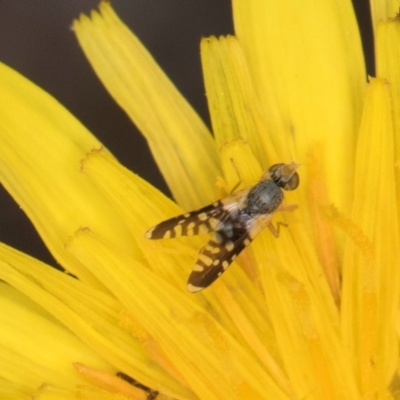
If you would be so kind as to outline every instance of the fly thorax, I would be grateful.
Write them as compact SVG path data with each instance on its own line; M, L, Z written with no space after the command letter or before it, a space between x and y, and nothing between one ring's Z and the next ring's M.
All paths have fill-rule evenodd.
M245 211L250 215L255 214L268 214L274 212L278 208L282 201L284 196L281 189L274 181L270 180L266 180L259 183L252 188L248 194L246 201Z

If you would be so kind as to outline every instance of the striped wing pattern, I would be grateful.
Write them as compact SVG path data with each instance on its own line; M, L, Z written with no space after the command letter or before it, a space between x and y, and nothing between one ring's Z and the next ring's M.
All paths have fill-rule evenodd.
M236 257L251 241L246 229L239 228L233 230L229 236L224 230L216 232L208 243L200 250L198 258L189 277L187 285L189 292L197 292L209 286L225 271Z
M217 230L220 225L229 212L223 207L222 201L218 201L199 210L177 216L162 222L147 231L146 238L150 239L173 238L184 236L190 236L203 234Z
M232 216L240 212L241 200L250 191L246 189L236 193L228 198L217 201L200 209L177 216L162 222L147 231L145 237L149 239L159 239L176 238L182 236L189 236L198 235L219 230L224 223L224 220L230 215Z
M197 235L210 232L214 232L213 238L200 250L198 258L188 279L187 287L190 292L197 292L209 286L226 270L236 257L270 221L272 215L249 216L241 208L242 200L248 194L248 190L243 190L225 199L220 200L198 210L177 216L164 221L147 231L146 237L150 239L173 238L184 236Z
M289 164L281 163L272 165L257 184L252 187L233 193L228 197L195 211L180 215L164 221L147 231L146 238L151 239L164 239L195 235L214 232L213 238L200 250L198 258L189 277L187 287L190 292L197 292L209 286L225 271L236 257L258 234L262 230L268 226L274 236L279 237L279 224L277 231L271 222L272 217L276 210L284 210L281 204L284 198L283 190L294 190L298 187L300 179L296 170L300 165L293 162ZM295 204L285 208L286 211L295 209Z
M248 246L257 235L261 231L271 222L272 214L258 216L251 218L242 213L239 216L227 217L221 230L216 231L210 241L200 250L198 258L187 283L187 288L189 292L195 292L200 291L212 284L230 265L246 246Z

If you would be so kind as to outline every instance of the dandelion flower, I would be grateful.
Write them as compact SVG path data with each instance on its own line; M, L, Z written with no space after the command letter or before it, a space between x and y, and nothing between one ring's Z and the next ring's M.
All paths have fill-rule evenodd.
M173 195L175 203L118 163L109 151L52 97L5 65L0 65L0 180L28 216L64 271L59 271L0 243L0 301L2 305L0 391L2 398L79 399L385 399L399 397L398 353L399 245L398 186L400 78L399 21L395 10L372 3L375 38L377 78L366 79L359 34L350 2L247 2L233 0L235 36L203 39L200 47L213 136L137 39L118 18L108 2L101 2L99 10L74 22L75 33L96 74L114 98L144 134ZM143 236L147 229L163 220L207 204L228 193L240 181L242 187L254 185L270 164L295 161L302 164L300 189L287 194L285 202L300 205L296 212L274 215L274 220L289 224L277 240L266 229L210 288L191 295L184 285L199 248L209 239L203 236L151 242Z

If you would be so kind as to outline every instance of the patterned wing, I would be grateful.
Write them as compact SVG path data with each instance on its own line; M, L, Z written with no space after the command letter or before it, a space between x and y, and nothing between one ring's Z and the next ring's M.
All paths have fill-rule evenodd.
M250 190L246 189L236 193L228 198L217 201L212 204L195 211L190 212L177 216L162 222L147 231L145 235L147 239L177 238L175 237L198 235L221 229L226 218L233 213L238 213L241 205L241 201Z
M188 280L187 288L189 292L197 292L202 290L212 284L229 266L233 261L242 251L271 221L273 214L269 214L259 215L251 217L243 213L238 216L228 216L224 223L224 229L218 230L209 242L201 249L196 263Z

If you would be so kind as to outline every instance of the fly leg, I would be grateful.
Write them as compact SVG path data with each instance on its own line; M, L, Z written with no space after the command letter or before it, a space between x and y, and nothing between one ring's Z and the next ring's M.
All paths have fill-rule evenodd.
M234 168L238 178L238 181L232 189L231 188L230 194L233 194L239 187L242 183L243 181L240 172L235 163L233 158L230 158L230 160L232 164L233 168Z
M288 227L288 224L280 221L278 221L275 227L271 221L267 226L273 235L273 236L277 238L279 237L280 229L281 226ZM281 204L277 210L278 211L293 211L297 209L299 205L295 204Z
M272 223L272 222L267 225L269 229L273 235L274 237L278 238L280 233L280 227L283 226L287 228L289 225L286 223L279 221L278 221L276 225L276 228Z
M297 204L281 204L277 210L275 211L288 211L290 212L295 210L299 207L298 206Z

